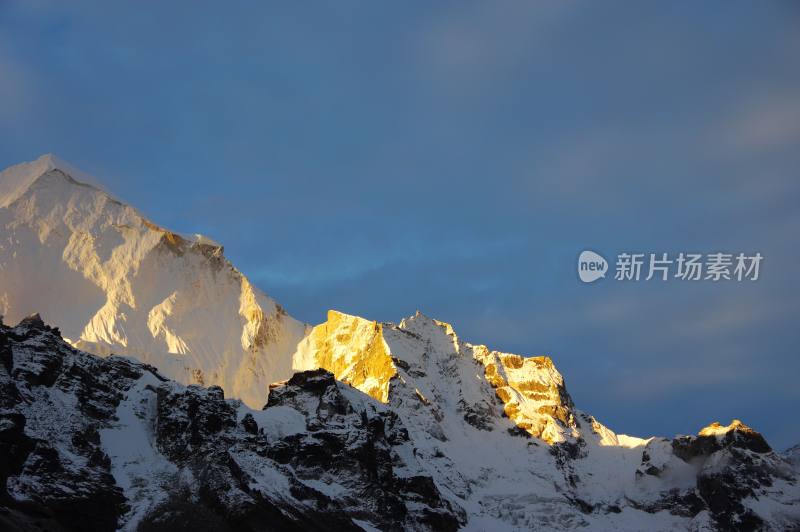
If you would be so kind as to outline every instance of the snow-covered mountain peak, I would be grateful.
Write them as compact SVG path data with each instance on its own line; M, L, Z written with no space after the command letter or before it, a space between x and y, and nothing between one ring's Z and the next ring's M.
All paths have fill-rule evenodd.
M316 326L300 344L293 363L295 369L308 369L323 368L333 373L336 378L353 386L382 402L387 402L390 380L396 376L396 369L383 336L383 324L331 310L329 310L326 322Z
M38 311L45 321L57 325L75 346L102 355L113 353L130 355L157 366L164 374L183 383L216 384L255 407L263 406L270 383L292 375L292 354L306 333L305 325L291 318L279 305L255 287L224 258L222 246L200 235L179 235L147 219L135 209L116 200L89 178L53 156L44 156L33 162L21 164L0 173L0 314L12 322Z
M741 421L737 419L733 419L729 425L723 425L715 421L700 430L698 434L701 436L718 436L716 437L724 436L732 431L737 431L745 433L754 433L756 432Z
M427 427L435 433L447 433L447 428L441 424L451 408L454 416L480 426L496 424L496 417L502 414L516 425L515 429L550 443L572 441L579 435L572 400L566 390L562 377L549 357L527 357L493 351L484 346L468 344L458 337L450 324L430 318L419 312L401 321L400 325L376 322L330 310L327 321L315 327L307 338L302 341L294 360L294 369L325 368L343 381L384 403L391 403L407 393L410 400L430 406L434 426ZM502 405L502 410L495 409L498 402Z
M92 177L78 170L65 161L52 154L46 154L33 161L19 164L8 168L0 173L0 208L5 207L17 200L45 175L49 175L60 178L77 185L88 186L102 191L102 186Z
M430 317L418 310L417 310L414 315L401 320L399 327L410 332L430 330L437 328L442 329L445 334L452 336L457 339L455 332L451 324Z
M762 435L739 420L735 418L729 425L722 425L718 422L714 422L699 431L698 436L702 438L713 438L718 442L723 444L734 445L764 452L772 450Z

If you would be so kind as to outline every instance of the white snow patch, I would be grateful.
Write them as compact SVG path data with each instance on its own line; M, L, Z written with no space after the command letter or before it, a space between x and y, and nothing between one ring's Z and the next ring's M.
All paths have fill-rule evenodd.
M352 522L361 528L366 532L380 532L382 531L370 523L366 521L354 519L351 519Z
M286 406L274 406L270 407L265 410L254 410L242 404L237 411L238 419L240 422L247 413L251 414L258 425L269 439L280 439L295 434L306 432L306 419L304 415L294 408Z
M100 431L102 447L111 459L112 465L112 473L116 482L123 490L131 509L123 518L124 522L121 530L135 530L138 524L148 511L168 497L168 488L173 485L178 475L178 468L157 451L153 429L153 424L156 412L156 396L154 390L145 388L149 385L156 386L160 383L151 373L145 373L128 392L126 398L120 403L116 413L118 420L112 427Z

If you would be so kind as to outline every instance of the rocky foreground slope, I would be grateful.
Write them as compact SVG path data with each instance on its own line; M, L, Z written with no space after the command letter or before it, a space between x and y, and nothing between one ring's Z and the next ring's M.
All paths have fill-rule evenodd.
M226 400L219 387L183 386L164 378L152 367L121 357L101 358L75 350L35 316L12 328L0 326L0 437L0 527L4 530L31 530L41 526L50 530L357 530L372 526L387 530L413 529L454 530L465 520L464 512L446 500L414 455L413 443L398 416L368 397L339 382L324 370L303 372L272 388L264 411L252 411L236 400Z
M697 436L641 440L616 435L589 416L575 410L548 360L533 363L526 379L489 383L479 372L502 373L526 362L480 352L459 341L444 324L417 315L398 326L380 325L382 335L393 338L392 364L397 368L385 404L339 381L325 370L306 371L272 387L263 410L252 410L215 387L183 386L161 376L154 367L116 356L102 358L76 350L35 315L14 327L0 326L0 528L6 530L398 530L575 530L791 530L799 525L797 473L756 432L738 422L707 427ZM520 424L504 414L510 404L498 390L514 394L555 378L554 389L543 392L541 417L557 413L549 422L561 439L550 444L532 435L542 423Z

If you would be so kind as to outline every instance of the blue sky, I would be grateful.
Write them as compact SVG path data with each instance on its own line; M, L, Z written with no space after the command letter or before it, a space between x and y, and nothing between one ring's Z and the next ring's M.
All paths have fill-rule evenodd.
M763 432L777 449L800 441L798 237L800 231L800 5L796 2L342 2L308 3L227 2L113 3L3 0L0 11L0 167L53 152L95 176L158 223L178 231L201 232L225 244L228 258L294 315L308 322L321 322L328 307L395 323L416 310L452 323L462 338L511 352L552 355L578 405L617 431L640 435L693 433L709 422L739 418ZM579 252L588 247L611 257L620 252L762 252L762 279L754 283L579 283L574 267Z

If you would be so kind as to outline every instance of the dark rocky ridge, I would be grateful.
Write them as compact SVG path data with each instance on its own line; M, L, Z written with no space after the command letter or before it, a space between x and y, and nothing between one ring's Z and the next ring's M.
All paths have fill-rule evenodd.
M242 413L240 401L226 400L220 387L181 386L160 376L154 368L122 357L101 358L76 350L62 340L57 329L46 326L38 316L31 316L13 328L0 324L0 494L0 530L135 530L250 531L361 530L365 523L383 530L454 530L469 524L467 513L443 493L417 458L417 448L396 411L339 382L325 370L305 371L272 386L263 412ZM738 421L727 427L712 425L696 436L651 440L643 449L636 482L664 482L661 494L648 500L629 499L624 504L650 514L661 512L692 519L707 513L707 530L740 531L793 529L789 516L779 528L753 511L744 501L773 497L777 485L796 486L796 473L790 461L797 453L775 454L761 435ZM103 432L121 423L122 405L133 398L153 405L152 413L137 417L152 436L153 450L177 471L171 479L137 479L138 483L163 482L163 496L148 499L120 484L118 467L104 446ZM586 516L581 526L591 526L591 516L622 512L619 504L599 503L579 496L580 488L592 479L579 477L580 462L593 459L584 440L551 446L552 459L575 492L564 494L578 515ZM303 424L298 431L278 430L269 415L278 412L288 412ZM688 486L670 488L671 475L689 469L695 480ZM493 430L488 410L468 411L482 431ZM576 421L583 434L590 434L595 419L582 413ZM526 439L510 438L508 445L527 445Z
M679 515L694 516L704 511L708 512L716 529L729 531L769 530L773 528L752 510L744 506L745 499L758 500L762 497L769 497L775 482L784 482L791 486L797 486L798 479L790 464L771 449L762 435L735 419L727 428L714 423L695 436L681 436L672 440L656 439L643 450L641 465L637 471L637 477L644 478L648 477L665 478L675 471L677 465L689 464L696 469L696 480L691 488L670 490L657 503L642 507L647 511L658 511L664 509ZM657 465L651 462L650 450L659 445L668 445L672 454L671 460Z
M116 526L119 515L126 510L125 498L110 472L110 462L100 448L98 429L112 417L126 387L141 374L143 368L121 359L104 359L78 354L62 341L57 330L47 327L36 314L24 320L14 329L0 325L0 351L3 364L0 373L0 453L4 458L0 475L0 502L11 510L1 518L9 529L25 529L36 523L67 530L111 530ZM62 412L60 404L53 402L49 393L41 393L46 388L74 397L78 412ZM52 423L53 434L31 427L33 416L43 423ZM63 460L66 453L70 453L70 460Z
M431 478L423 474L409 475L406 470L422 469L401 457L413 456L407 434L396 415L370 403L323 371L301 373L272 391L267 408L282 406L295 409L307 419L307 431L285 437L270 434L258 426L251 414L237 422L238 401L225 400L221 388L185 387L159 377L154 368L119 357L100 358L74 349L35 315L12 328L0 324L0 517L0 529L108 531L125 525L132 504L114 478L111 461L102 446L100 432L116 421L117 407L144 374L155 376L158 384L146 386L146 392L154 395L157 406L151 426L158 452L192 481L171 486L166 499L155 502L135 528L141 530L362 530L352 519L362 520L386 530L456 530L463 521L463 512L443 500ZM287 483L288 491L277 494L257 489L253 461ZM313 487L313 480L323 478L336 488L327 491Z

